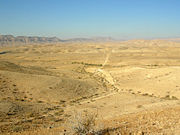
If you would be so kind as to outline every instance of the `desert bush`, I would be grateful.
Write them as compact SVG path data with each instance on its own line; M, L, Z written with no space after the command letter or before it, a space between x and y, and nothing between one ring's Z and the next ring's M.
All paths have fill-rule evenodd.
M98 114L96 113L84 111L85 112L75 112L69 120L70 130L69 129L70 134L79 135L101 135L101 132L103 128L102 124L100 124L98 125L96 121L97 121L97 118Z

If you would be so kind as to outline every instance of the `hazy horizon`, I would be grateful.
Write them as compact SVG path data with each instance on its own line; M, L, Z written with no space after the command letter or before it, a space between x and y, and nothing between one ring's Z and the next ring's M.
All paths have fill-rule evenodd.
M179 25L180 21L179 14L180 10L179 5L180 5L180 1L176 0L153 0L149 1L141 0L136 1L132 0L127 0L125 1L121 0L117 1L115 0L107 1L109 0L97 1L93 0L89 1L85 0L79 0L75 1L71 0L64 0L60 1L56 0L52 1L48 0L44 1L40 1L30 0L32 1L16 0L11 1L9 0L4 1L0 1L0 34L4 35L25 36L40 36L53 37L55 36L62 39L77 38L105 37L111 37L117 39L143 39L166 38L171 38L180 37Z
M53 35L55 36L51 36L50 34L50 36L34 35L14 35L10 33L6 34L0 33L0 35L4 36L7 35L11 35L15 37L48 37L46 38L50 37L54 37L58 38L62 40L78 39L91 39L100 38L98 39L103 38L111 38L113 40L118 40L116 41L120 40L118 41L123 40L149 40L164 39L180 39L180 36L168 37L152 37L146 38L148 37L144 38L130 38L122 37L116 38L118 37L103 36L95 36L83 37L85 36L77 37L72 37L64 38Z

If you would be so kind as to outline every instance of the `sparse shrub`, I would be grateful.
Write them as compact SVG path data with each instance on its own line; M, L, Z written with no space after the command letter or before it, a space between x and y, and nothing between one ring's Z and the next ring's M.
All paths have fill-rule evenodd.
M142 105L138 105L137 108L142 108L143 106Z
M72 62L72 64L80 64L88 66L104 66L101 64L96 64L90 63L78 62Z
M178 98L174 96L167 95L161 99L172 100L178 100Z
M70 128L69 130L70 134L79 135L101 135L101 132L104 131L103 128L102 124L100 125L97 124L97 113L92 113L85 111L83 112L75 112L74 115L71 116L69 120Z
M172 96L172 100L178 100L178 98L174 96Z
M58 111L54 113L56 116L59 116L63 114L64 112L64 110L63 109L59 109Z
M23 130L24 129L20 126L15 126L12 128L13 132L19 132Z

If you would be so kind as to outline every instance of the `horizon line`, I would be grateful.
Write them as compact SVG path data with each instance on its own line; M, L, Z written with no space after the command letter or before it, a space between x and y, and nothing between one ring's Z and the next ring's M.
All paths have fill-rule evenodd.
M118 38L113 36L84 36L83 38L83 36L63 38L58 36L53 36L55 35L50 36L46 35L48 36L38 35L24 35L8 34L4 34L0 33L0 36L12 36L16 38L17 37L38 37L53 38L57 38L61 40L65 40L76 39L88 39L103 38L110 38L112 40L150 40L165 39L173 39L180 38L180 36L173 36L169 37L171 36L165 37L125 37L123 36Z

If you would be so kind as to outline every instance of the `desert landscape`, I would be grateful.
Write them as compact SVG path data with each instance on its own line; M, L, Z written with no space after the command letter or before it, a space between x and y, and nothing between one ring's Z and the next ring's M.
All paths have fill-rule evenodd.
M24 45L6 45L0 46L0 134L25 135L42 135L46 134L53 135L65 135L74 134L73 131L80 125L76 125L75 121L79 122L83 117L87 118L92 116L94 134L115 135L136 135L153 134L176 135L180 134L180 43L170 40L161 40L139 40L117 41L108 41L104 42L100 41L71 41L50 43L27 43Z

